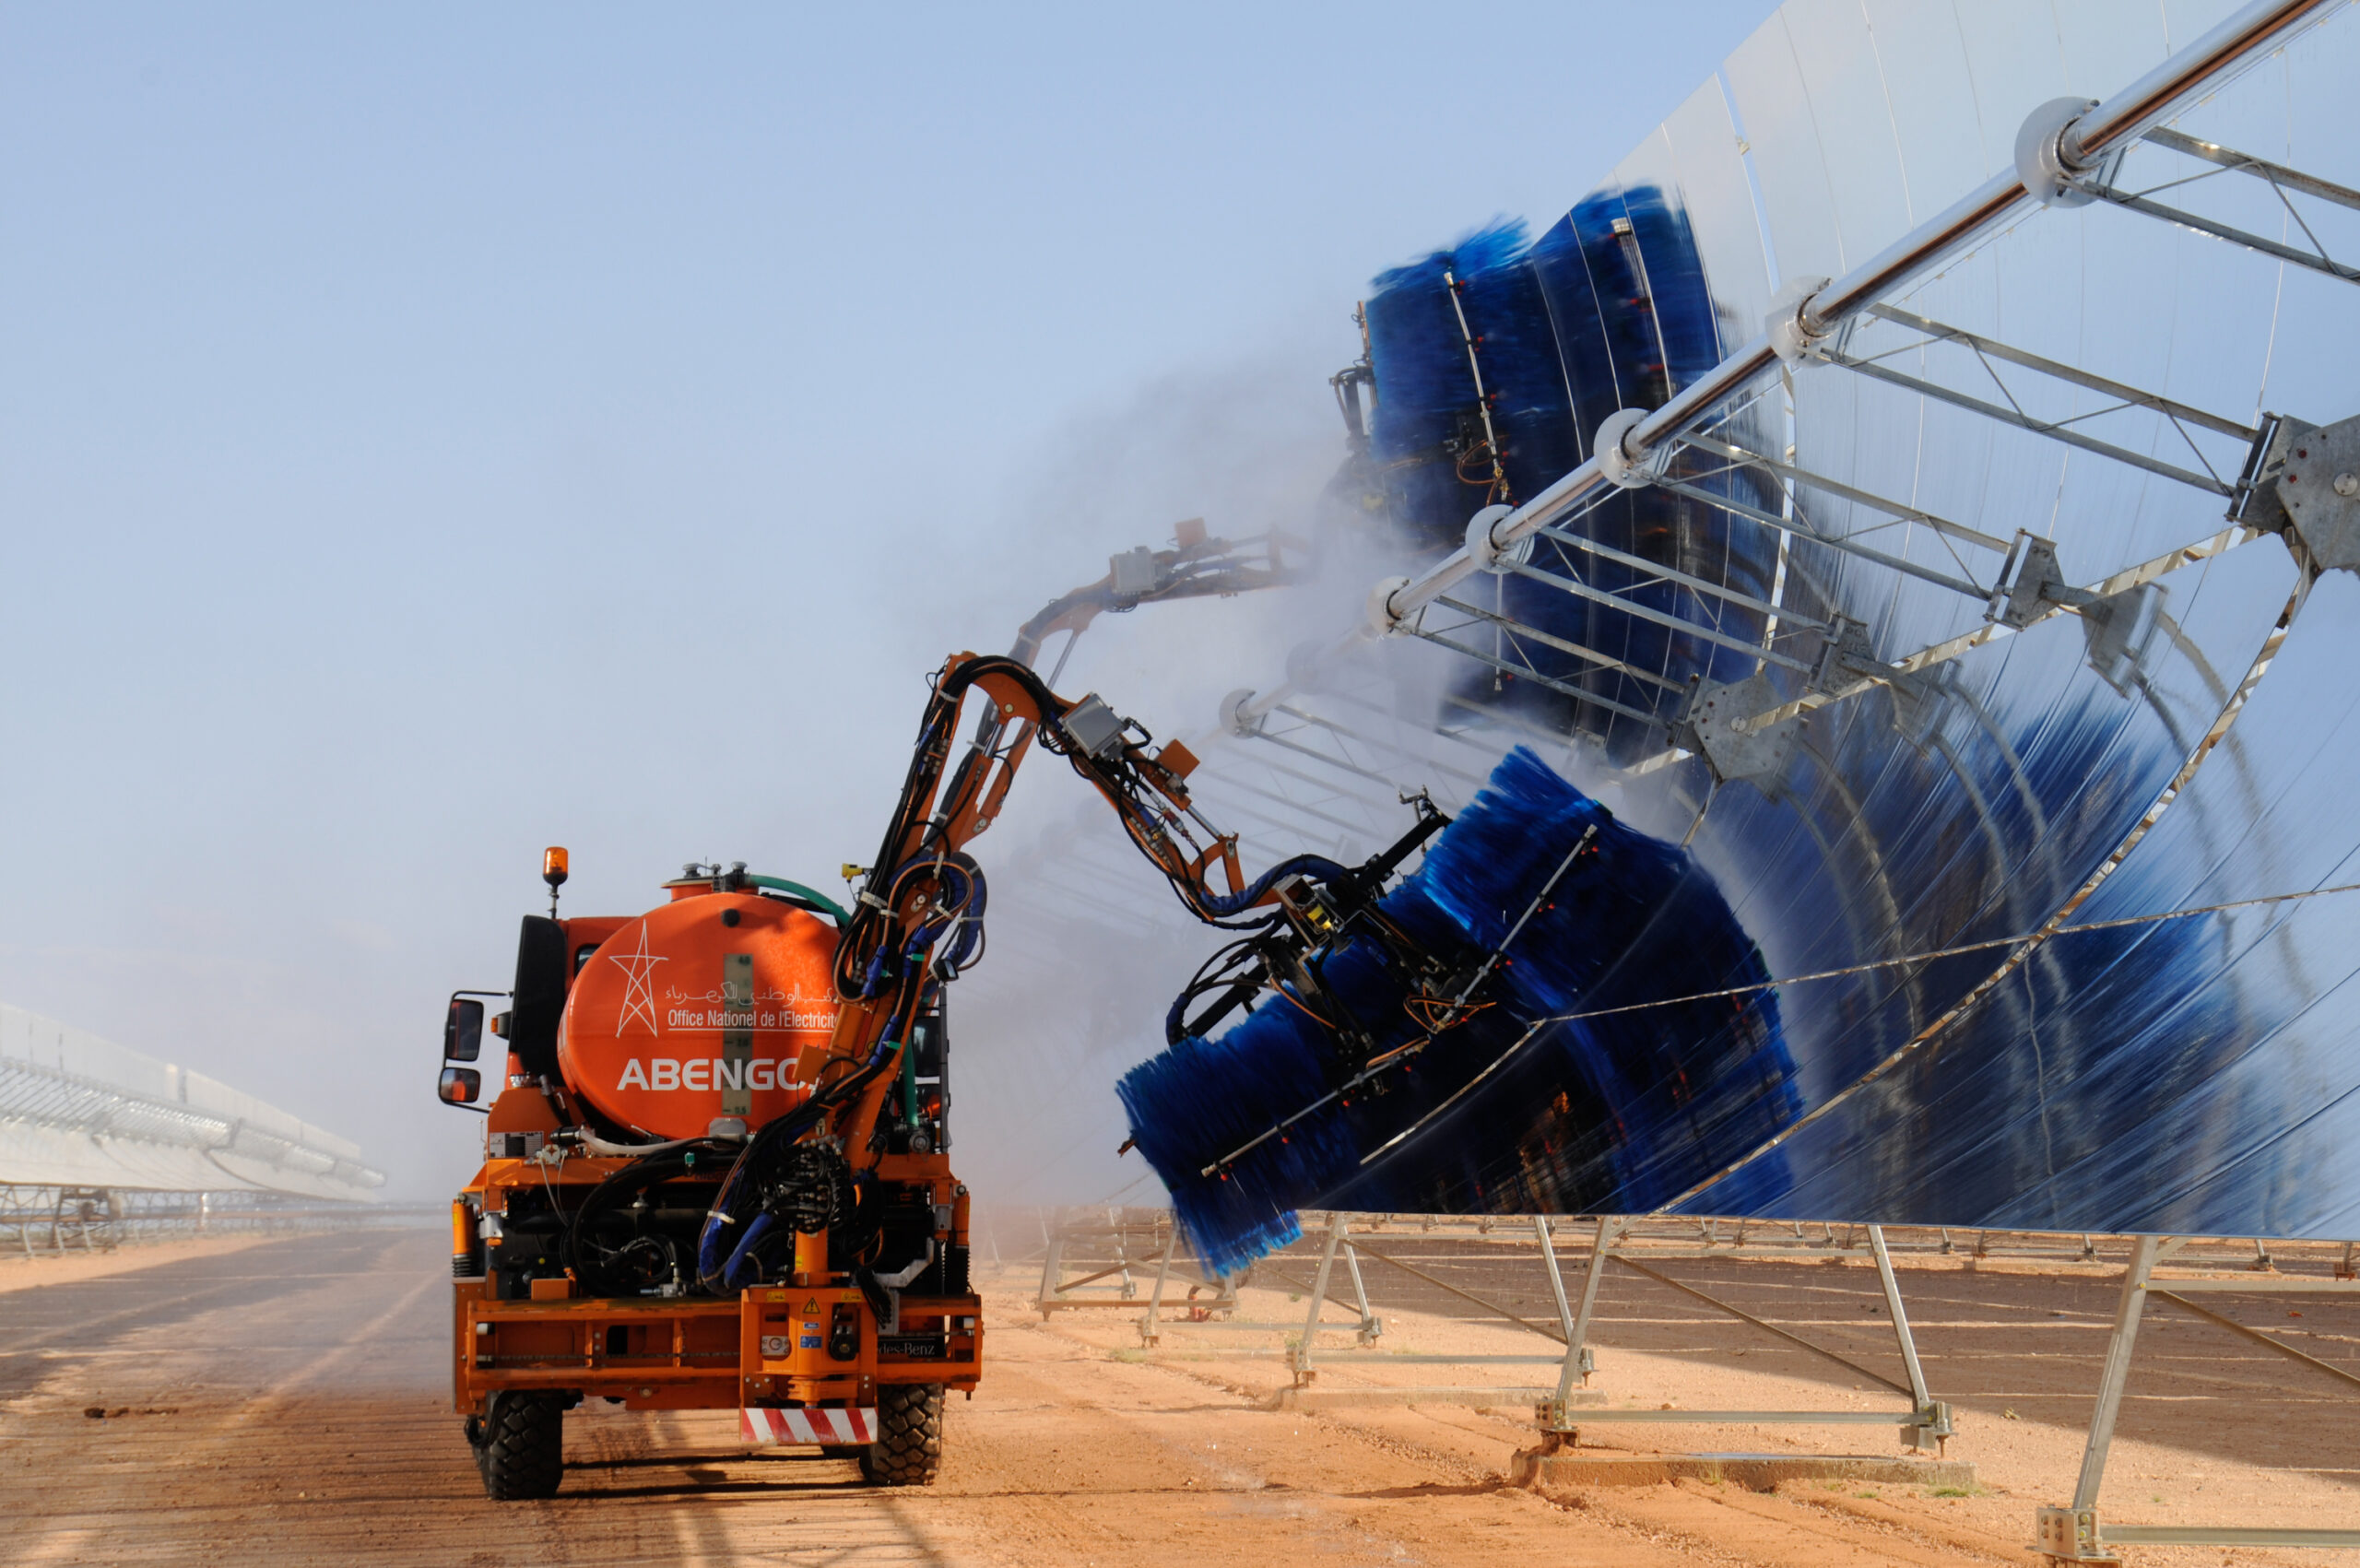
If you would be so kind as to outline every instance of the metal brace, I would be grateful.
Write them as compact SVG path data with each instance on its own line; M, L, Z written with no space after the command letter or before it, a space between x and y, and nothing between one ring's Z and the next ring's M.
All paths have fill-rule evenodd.
M2013 629L2024 630L2064 607L2081 613L2089 666L2118 692L2129 696L2137 685L2162 624L2168 590L2159 583L2142 583L2106 597L2068 583L2059 567L2053 541L2020 530L2006 560L1987 610L1987 619Z
M1899 1426L1900 1440L1914 1449L1940 1448L1943 1442L1956 1433L1951 1408L1946 1401L1929 1401L1916 1412L1914 1418Z
M1738 681L1699 685L1682 721L1680 743L1705 757L1717 781L1751 780L1767 792L1788 765L1799 720L1793 715L1759 729L1749 722L1782 705L1785 701L1764 670Z
M2095 599L2081 607L2089 666L2118 693L2130 696L2145 668L2152 647L2161 628L2168 590L2159 583L2142 584L2108 598Z
M1987 608L1987 619L2019 631L2048 616L2058 605L2078 608L2095 601L2095 595L2069 583L2060 572L2054 541L2020 530L2010 550Z
M1914 746L1920 744L1931 724L1941 715L1940 698L1947 671L1901 673L1876 656L1866 623L1840 615L1835 618L1809 680L1811 690L1833 694L1865 679L1883 685L1893 697L1894 727Z
M2239 483L2240 501L2232 514L2234 520L2291 535L2319 570L2360 570L2360 418L2349 418L2321 428L2290 416L2271 416Z

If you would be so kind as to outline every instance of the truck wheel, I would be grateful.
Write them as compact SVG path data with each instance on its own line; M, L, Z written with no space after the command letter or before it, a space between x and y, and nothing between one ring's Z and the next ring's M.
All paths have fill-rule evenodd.
M562 1473L562 1405L557 1395L503 1391L492 1394L475 1452L488 1497L499 1502L552 1497L558 1490Z
M944 1386L940 1385L886 1385L878 1389L879 1440L862 1451L862 1473L873 1484L883 1486L931 1485L937 1478L941 1456Z

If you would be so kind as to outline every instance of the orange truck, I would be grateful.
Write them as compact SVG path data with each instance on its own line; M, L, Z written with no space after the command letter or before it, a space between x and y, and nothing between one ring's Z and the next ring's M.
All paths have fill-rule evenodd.
M945 1393L974 1391L984 1371L984 1312L969 1279L970 1194L950 1165L948 984L980 950L985 878L962 846L989 825L1029 749L1060 753L1113 807L1132 839L1200 918L1220 921L1276 899L1288 865L1245 885L1232 836L1206 825L1185 784L1196 761L1177 742L1150 750L1151 737L1094 697L1059 700L1020 657L959 654L938 675L900 800L876 858L845 906L796 882L699 864L666 885L667 901L639 915L557 917L566 852L548 851L550 914L525 918L512 988L454 994L446 1019L440 1098L487 1111L485 1163L453 1203L454 1397L488 1492L496 1499L547 1497L560 1483L563 1412L591 1398L644 1410L736 1409L747 1443L809 1444L856 1458L874 1484L926 1484L939 1465ZM496 1097L479 1108L486 1026L506 1058ZM962 705L972 694L983 711L961 744Z

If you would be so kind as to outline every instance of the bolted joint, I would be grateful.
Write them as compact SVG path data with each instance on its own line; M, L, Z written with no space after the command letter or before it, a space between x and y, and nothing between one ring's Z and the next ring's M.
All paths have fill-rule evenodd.
M1392 601L1395 595L1410 584L1411 579L1404 574L1382 579L1371 588L1364 609L1367 626L1380 636L1390 635L1398 631L1404 619L1403 615L1394 607Z
M2231 513L2238 521L2281 532L2292 545L2298 544L2317 569L2360 571L2360 416L2319 427L2286 415L2270 419L2241 481L2241 499Z
M1543 1433L1557 1437L1567 1446L1578 1444L1575 1407L1570 1402L1552 1397L1538 1403L1535 1408L1536 1424Z
M2080 187L2079 182L2089 170L2074 163L2067 141L2077 121L2097 106L2097 100L2071 96L2050 100L2033 111L2020 127L2014 147L2014 167L2026 193L2047 206L2071 207L2086 205L2094 198L2092 193Z
M1815 275L1793 277L1784 282L1774 296L1765 318L1765 333L1772 348L1783 364L1792 368L1814 359L1819 346L1830 334L1826 328L1815 325L1808 313L1811 301L1832 281L1827 277Z
M1941 1446L1948 1438L1956 1435L1950 1405L1942 1401L1929 1401L1900 1426L1900 1439L1907 1446L1917 1449Z
M1800 721L1793 713L1764 725L1761 719L1787 704L1764 671L1735 682L1701 684L1693 690L1686 714L1674 729L1676 743L1703 756L1717 782L1751 781L1766 795L1776 795L1788 762Z
M2042 1506L2036 1515L2036 1549L2052 1562L2120 1564L2121 1557L2106 1543L2096 1510L2093 1507L2067 1508Z
M2060 571L2054 541L2020 530L2001 568L1999 580L1986 605L1986 619L2015 629L2029 627L2051 614L2059 607L2081 608L2097 602L2095 595L2070 584Z
M1481 570L1493 574L1504 574L1528 561L1534 549L1532 535L1503 546L1495 537L1496 529L1515 513L1512 507L1497 504L1481 508L1469 520L1465 538L1467 551L1473 563Z
M1628 442L1629 435L1650 416L1646 410L1622 409L1601 422L1596 434L1592 452L1607 481L1623 489L1650 488L1660 476L1660 457L1648 449L1633 450Z

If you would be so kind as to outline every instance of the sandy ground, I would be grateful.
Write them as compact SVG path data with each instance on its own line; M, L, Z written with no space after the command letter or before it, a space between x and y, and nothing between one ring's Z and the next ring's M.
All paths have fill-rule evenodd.
M0 1254L0 1294L47 1285L69 1283L112 1276L188 1259L226 1256L273 1239L258 1232L146 1241L112 1251L18 1254Z
M1773 1495L1688 1483L1541 1496L1504 1484L1501 1473L1531 1432L1524 1411L1429 1407L1304 1414L1255 1408L1285 1376L1280 1362L1219 1347L1280 1339L1210 1326L1174 1331L1163 1350L1215 1359L1142 1362L1135 1327L1114 1309L1043 1320L1028 1308L1036 1276L1009 1270L989 1284L989 1365L983 1391L950 1406L943 1480L918 1492L868 1491L848 1462L739 1446L733 1416L584 1413L570 1419L565 1490L549 1503L486 1503L447 1400L444 1238L424 1229L315 1234L197 1256L117 1255L148 1266L0 1295L0 1562L14 1562L472 1563L1292 1563L1816 1564L2028 1562L2033 1507L2068 1491L2112 1291L2107 1281L1959 1273L1916 1278L1930 1378L1963 1405L1953 1454L1982 1468L1978 1494L1940 1498L1922 1487L1805 1486ZM2151 1340L2106 1499L2122 1518L2360 1522L2351 1470L2360 1422L2334 1381L2273 1383L2284 1363L2219 1331L2176 1323ZM1671 1294L1613 1287L1598 1383L1621 1404L1854 1406L1884 1395L1720 1333ZM1860 1270L1752 1269L1759 1306L1853 1334L1865 1366L1879 1332ZM1391 1303L1375 1278L1387 1350L1515 1354L1540 1341L1495 1322ZM1884 1428L1731 1432L1682 1427L1649 1440L1698 1448L1898 1450ZM1394 1381L1539 1380L1541 1369L1497 1364L1454 1371L1382 1359L1323 1369L1320 1387ZM2154 1551L2138 1563L2305 1562L2304 1553ZM1273 1272L1246 1301L1247 1317L1303 1310ZM2319 1350L2354 1348L2323 1325Z

